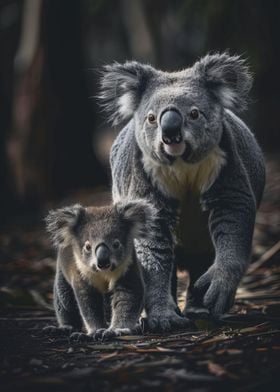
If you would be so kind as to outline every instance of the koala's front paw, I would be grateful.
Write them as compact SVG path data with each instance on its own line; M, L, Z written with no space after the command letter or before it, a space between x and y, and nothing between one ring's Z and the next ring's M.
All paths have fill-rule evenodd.
M164 309L156 309L149 312L146 322L146 327L144 324L144 331L151 332L168 332L178 330L182 330L188 328L192 328L194 327L188 318L184 317L180 312L176 306L170 306Z
M69 325L59 326L61 327L49 325L43 328L43 334L50 336L55 337L69 336L74 330L75 329L71 326Z
M94 335L94 339L97 340L101 341L114 339L115 338L119 336L130 335L132 334L132 330L128 328L110 328L106 329L100 329L96 331Z
M232 276L228 271L219 267L213 265L209 268L207 272L198 279L194 286L193 293L194 297L201 299L203 304L210 312L213 317L217 318L224 313L230 309L233 305L236 292L239 281L236 276Z

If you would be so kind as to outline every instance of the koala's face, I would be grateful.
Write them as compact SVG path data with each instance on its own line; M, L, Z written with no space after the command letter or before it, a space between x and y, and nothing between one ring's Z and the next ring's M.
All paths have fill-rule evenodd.
M136 136L139 146L145 154L163 163L172 163L178 156L188 162L196 162L204 158L220 141L222 128L222 111L220 105L211 98L206 90L193 80L191 71L187 70L176 74L168 74L155 76L151 84L152 85L143 95L142 100L135 114Z
M100 207L91 207L85 208L79 205L68 207L50 212L46 219L47 223L47 229L51 233L54 244L61 247L72 246L81 263L95 271L111 271L117 268L123 263L127 263L132 259L134 248L134 239L144 237L155 216L155 212L151 205L141 199L137 201L128 203L118 203L112 206Z
M75 239L82 262L96 271L104 271L113 270L121 264L131 258L131 254L133 247L133 228L114 207L106 207L104 208L88 208L86 212L84 224L76 227L75 232Z
M198 162L208 155L219 143L222 135L224 109L242 109L245 105L246 95L251 85L251 79L246 66L240 58L223 54L219 55L207 56L198 62L191 68L178 72L170 73L158 71L149 66L133 62L122 65L116 64L106 67L104 77L101 84L101 93L100 97L103 101L106 109L110 112L115 123L134 117L136 137L139 146L143 153L153 159L162 163L171 164L179 157L189 163Z

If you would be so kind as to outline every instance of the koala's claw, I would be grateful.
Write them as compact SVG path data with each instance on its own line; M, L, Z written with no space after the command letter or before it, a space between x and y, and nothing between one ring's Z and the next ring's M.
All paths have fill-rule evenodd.
M70 336L74 329L72 326L68 325L60 326L61 327L57 326L50 325L43 328L43 333L46 335L54 337Z
M187 328L192 328L194 327L190 320L183 316L179 316L175 311L171 314L166 315L162 314L154 315L150 315L144 324L144 331L151 332L168 332L178 330L183 330Z
M108 329L105 328L99 328L101 329L97 329L93 335L93 339L97 341L102 341L103 339L103 335L104 335L106 330Z
M218 270L214 267L210 268L205 274L201 276L195 284L192 294L193 294L194 298L198 298L202 303L209 311L212 317L217 318L229 310L233 305L237 286L232 278L225 277L226 272L224 271Z
M115 338L119 336L127 335L131 335L132 334L132 330L128 328L121 328L109 329L111 328L106 329L102 328L97 330L94 335L94 339L99 341L110 340Z

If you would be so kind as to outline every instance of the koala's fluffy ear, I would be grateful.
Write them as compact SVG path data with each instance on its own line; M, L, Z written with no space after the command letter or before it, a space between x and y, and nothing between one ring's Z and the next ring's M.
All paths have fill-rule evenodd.
M204 57L194 65L194 75L199 78L203 85L215 95L215 96L224 107L236 111L240 111L246 108L246 102L248 93L252 85L252 77L249 71L249 69L244 60L238 56L231 56L226 53L221 54L208 55Z
M155 71L151 66L141 64L134 61L132 62L127 62L123 64L115 63L114 64L105 66L101 77L99 98L101 106L103 106L106 112L109 114L111 122L116 125L123 121L131 118L141 99L141 96L146 87L147 83L149 79Z
M149 234L152 229L154 224L157 217L157 212L154 206L145 200L139 199L132 202L123 203L119 202L115 206L122 217L127 222L132 225L133 235L134 238L146 238Z
M50 211L46 218L45 217L47 231L50 233L52 241L55 247L61 246L64 247L68 246L71 242L72 237L75 230L82 222L85 218L86 212L85 208L78 204L72 206Z

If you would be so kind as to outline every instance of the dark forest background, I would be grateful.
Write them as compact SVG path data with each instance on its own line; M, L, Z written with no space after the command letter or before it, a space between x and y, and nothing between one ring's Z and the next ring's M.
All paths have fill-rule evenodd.
M276 0L172 0L43 0L0 0L0 191L1 223L25 212L36 211L51 200L60 200L74 191L100 189L110 184L110 175L108 163L108 151L117 131L107 124L95 98L98 90L98 71L106 63L131 59L149 63L164 70L174 70L188 66L208 52L228 50L232 54L240 54L247 58L255 77L249 110L241 116L254 131L266 154L279 154L280 133L279 128L280 78L279 66L280 60L280 2Z

